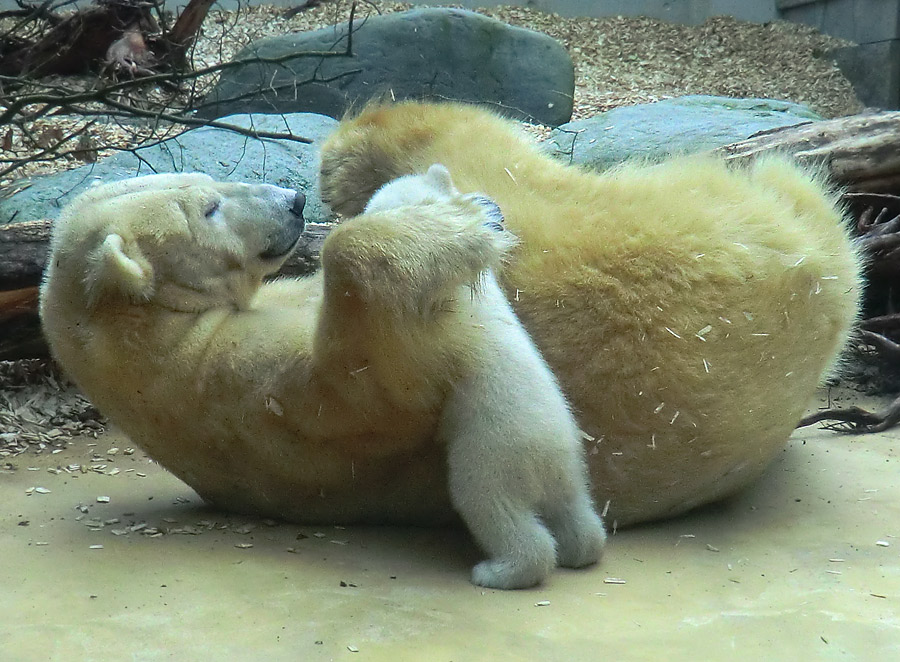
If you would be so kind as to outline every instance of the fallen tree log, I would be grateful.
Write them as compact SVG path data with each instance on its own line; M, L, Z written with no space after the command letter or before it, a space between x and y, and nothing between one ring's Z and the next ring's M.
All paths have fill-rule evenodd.
M724 155L729 160L749 159L775 151L791 155L800 163L819 163L825 165L836 182L853 192L900 193L900 111L857 115L797 125L759 133L745 140L719 148L716 152Z
M0 227L0 292L36 286L39 282L45 265L48 247L48 242L52 223L48 220L40 220L6 224ZM0 316L4 311L0 306Z
M774 152L790 154L800 162L825 163L836 182L852 191L900 194L900 112L882 112L808 123L758 134L746 140L715 150L729 160L739 161ZM0 299L0 360L36 355L34 338L40 338L36 311L36 298L24 295L39 284L46 259L47 243L51 227L50 221L33 221L0 225L0 292L9 295ZM330 225L309 227L299 247L282 271L288 275L304 275L317 269L319 252ZM859 206L850 198L850 206L855 215ZM878 269L873 261L873 273Z
M49 354L40 330L40 322L37 310L39 289L35 287L0 292L0 360L13 360L27 358L40 358Z

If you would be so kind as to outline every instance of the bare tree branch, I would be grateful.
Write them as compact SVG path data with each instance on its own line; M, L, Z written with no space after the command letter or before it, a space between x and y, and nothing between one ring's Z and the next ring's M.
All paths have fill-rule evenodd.
M287 132L266 132L218 121L198 118L193 113L209 104L196 102L199 81L209 84L209 79L224 71L257 64L281 66L291 73L290 60L312 57L320 59L352 56L352 35L359 27L355 25L356 2L351 5L347 29L348 43L339 50L307 51L272 57L255 56L186 71L177 69L110 83L84 90L73 90L63 84L0 74L0 126L16 127L23 137L23 144L41 149L30 149L28 154L1 159L0 177L7 176L29 163L44 162L59 158L77 158L99 151L112 150L132 152L151 143L147 139L162 130L167 140L173 133L171 126L198 127L208 126L228 130L255 139L287 140L309 144L310 139ZM130 130L128 145L94 144L87 131L96 125L93 121L71 132L55 145L44 145L48 131L34 136L27 128L38 120L62 116L86 118L100 117L149 121L153 131ZM238 101L266 92L274 94L292 92L296 95L298 88L311 83L329 83L342 77L357 74L359 70L346 71L331 77L322 77L318 70L309 78L237 95L228 101ZM191 26L199 27L199 12L181 22L183 34L189 34ZM193 7L204 16L209 4L208 0L192 0ZM172 92L162 98L156 92L151 102L148 91L164 87ZM55 6L49 0L41 6L41 11L49 11ZM67 148L75 138L85 143L74 149ZM146 4L154 6L160 15L160 0L152 0ZM190 86L186 97L184 89L185 83ZM37 15L29 8L29 16Z
M30 105L47 104L55 106L62 106L99 100L115 92L134 90L150 84L169 83L176 84L226 70L243 67L252 64L281 64L294 59L305 57L345 57L352 55L346 51L305 51L277 57L256 57L241 59L188 72L168 72L113 84L94 90L74 93L55 87L61 94L38 94L18 96L6 103L4 98L0 96L0 103L6 106L6 111L0 115L0 125L15 121L23 109ZM4 76L0 75L0 81L20 81L18 77ZM359 71L353 71L340 74L344 76ZM326 81L306 81L310 82L328 82Z

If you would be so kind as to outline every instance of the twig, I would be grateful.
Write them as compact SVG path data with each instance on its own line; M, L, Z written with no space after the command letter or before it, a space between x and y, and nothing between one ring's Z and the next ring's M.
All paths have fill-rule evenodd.
M898 397L881 413L874 413L855 406L845 409L828 409L820 411L803 418L798 424L797 428L808 426L823 421L833 421L844 424L843 428L828 426L838 431L857 433L870 433L881 432L895 426L900 420L900 397Z
M292 90L296 91L297 88L307 84L332 82L344 77L360 73L362 69L353 69L325 78L320 78L316 77L317 70L312 76L314 77L301 82L296 81L276 86L270 85L266 91L277 93L283 91ZM229 97L225 100L231 103L258 96L261 90L252 90L245 93ZM196 111L222 103L222 100L218 100L196 104L192 109Z
M61 95L45 94L38 94L19 96L9 102L5 111L0 117L0 125L13 122L15 117L24 108L30 105L47 104L58 106L98 101L112 93L135 88L148 84L165 82L172 83L179 83L213 73L250 64L281 64L287 61L301 57L345 57L349 54L345 51L307 51L276 57L253 57L215 65L191 72L183 73L174 72L154 75L113 84L96 90ZM1 76L0 80L10 80L16 77Z
M900 397L897 397L883 413L874 413L855 406L846 409L830 408L822 410L803 418L798 424L797 428L808 426L818 422L827 421L838 422L838 426L832 425L826 426L837 431L864 433L880 432L890 428L900 422ZM876 349L883 356L895 362L900 362L900 344L896 343L882 335L863 330L860 334L861 338Z
M863 329L860 333L861 338L874 347L879 354L896 362L900 363L900 345L881 334L871 332Z
M86 133L96 122L92 121L80 127L66 136L62 138L52 145L35 154L34 154L14 160L1 159L0 162L10 162L13 164L1 170L0 171L0 177L19 168L26 163L33 162L54 160L61 157L75 154L84 151L81 148L67 151L63 153L59 153L59 148L66 143Z
M78 0L65 0L54 6L55 0L45 0L42 4L35 6L22 3L17 3L21 9L0 12L0 19L5 18L13 18L18 16L22 16L23 20L15 24L6 32L2 36L4 38L14 34L27 24L37 19L42 19L46 21L51 25L55 25L61 22L61 18L53 11L75 3Z

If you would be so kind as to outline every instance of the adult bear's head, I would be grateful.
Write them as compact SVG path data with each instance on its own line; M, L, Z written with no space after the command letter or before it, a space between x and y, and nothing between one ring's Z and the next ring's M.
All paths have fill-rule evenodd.
M90 309L106 299L126 299L137 304L150 303L176 311L197 312L224 306L246 309L265 276L276 271L293 249L304 227L304 194L275 186L217 182L203 174L169 174L149 176L102 185L80 195L65 209L53 232L48 280L65 271L65 281L82 283L84 301Z

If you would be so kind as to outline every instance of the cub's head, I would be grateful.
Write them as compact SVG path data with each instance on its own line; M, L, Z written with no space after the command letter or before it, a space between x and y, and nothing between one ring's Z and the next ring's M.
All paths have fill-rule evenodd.
M81 194L64 210L54 230L45 288L64 287L70 296L82 298L89 309L109 300L126 300L136 304L151 303L176 311L197 312L223 306L246 308L265 276L277 270L296 244L304 227L302 212L305 201L303 193L268 185L220 183L203 174L171 174L147 176L99 186Z
M424 175L406 175L389 182L378 189L365 206L364 213L378 213L405 206L433 204L443 202L458 201L475 204L486 217L485 225L499 232L504 230L502 213L498 205L490 198L481 194L462 194L454 187L449 170L441 164L433 164Z

